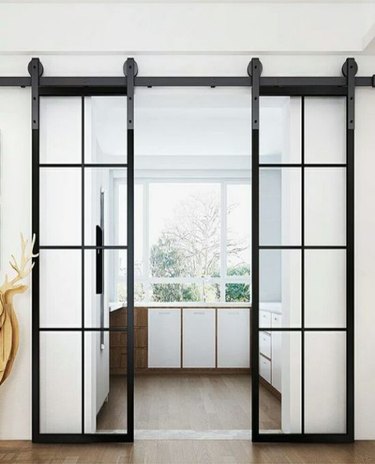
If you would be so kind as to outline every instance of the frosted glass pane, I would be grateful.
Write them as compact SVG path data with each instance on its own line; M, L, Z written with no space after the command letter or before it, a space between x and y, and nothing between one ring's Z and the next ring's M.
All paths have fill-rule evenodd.
M81 357L82 335L78 332L40 332L40 433L81 433L81 380L82 376L81 369Z
M346 323L346 250L305 250L305 321L307 327L345 327Z
M259 372L261 380L259 391L259 424L260 432L267 433L301 433L301 370L301 334L298 332L281 332L275 331L268 335L260 331L259 340L260 351L259 362ZM270 384L279 393L280 397L277 396L264 386L264 382ZM266 353L268 344L270 345L270 360Z
M230 170L237 169L250 170L250 161L251 139L249 129L251 123L249 102L250 98L250 88L217 88L213 89L201 87L191 88L182 87L170 88L155 87L151 89L138 88L135 103L135 118L137 126L135 133L136 161L137 169L151 169L151 163L156 161L156 169L212 169L216 170L224 168Z
M126 245L127 241L127 173L126 169L90 168L85 168L85 245L96 245L96 225L101 226L103 230L104 240L104 245Z
M127 334L123 332L103 332L85 332L85 433L125 433L127 429Z
M282 327L299 327L301 323L301 254L300 250L261 250L259 256L259 277L260 299L260 310L272 310L277 307L282 316Z
M346 433L346 334L342 332L305 332L305 433Z
M305 163L345 163L346 159L346 99L342 97L332 98L322 98L313 97L309 98L305 98Z
M260 120L261 122L259 132L259 151L260 163L268 164L271 163L301 163L301 97L260 97Z
M126 163L127 157L127 104L126 97L122 96L100 96L96 97L85 97L85 163Z
M284 168L280 169L260 169L260 245L299 245L301 242L301 172L300 168Z
M227 184L227 212L226 216L227 224L227 275L250 275L251 248L250 244L251 230L251 184Z
M305 245L345 245L346 241L346 168L309 168L305 170Z
M85 250L85 326L91 328L110 328L114 323L117 328L126 326L126 313L120 309L126 306L127 292L127 254L126 250L121 250L104 249L100 258L96 250ZM97 269L101 264L103 269L102 290L98 288ZM115 318L111 317L116 314Z
M39 258L40 272L40 323L41 327L80 327L82 306L81 295L81 250L41 250Z
M81 170L78 168L42 168L40 171L40 245L81 245Z
M82 158L81 152L82 148L81 137L82 128L81 113L82 102L80 97L40 97L40 163L80 163Z

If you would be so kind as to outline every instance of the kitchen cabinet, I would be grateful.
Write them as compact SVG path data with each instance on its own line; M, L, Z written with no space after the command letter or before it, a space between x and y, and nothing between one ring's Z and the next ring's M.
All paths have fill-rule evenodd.
M276 331L259 331L259 351L260 355L259 362L259 370L260 376L275 388L280 394L282 389L282 341L283 333ZM278 313L270 311L260 311L260 327L268 327L273 329L282 328L282 315Z
M217 311L217 368L250 368L250 310L247 308L230 308L226 309L220 308Z
M186 368L215 368L215 326L216 322L215 313L215 309L183 308L183 367Z
M175 308L148 308L148 368L181 368L181 309Z
M272 332L272 353L271 357L272 361L272 386L281 393L282 362L282 332ZM281 315L277 314L272 314L271 319L272 328L282 328L282 319Z

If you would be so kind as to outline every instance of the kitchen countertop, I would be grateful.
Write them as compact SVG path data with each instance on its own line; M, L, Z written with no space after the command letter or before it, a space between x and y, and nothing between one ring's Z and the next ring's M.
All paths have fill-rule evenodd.
M183 303L179 302L174 303L154 302L149 303L135 304L135 308L203 308L235 308L251 308L251 303L241 302L225 303L221 302L215 303L205 303L187 302ZM271 302L267 303L260 303L260 311L267 311L275 313L281 314L282 310L280 302ZM120 308L124 307L124 303L120 302L112 302L108 305L110 306L110 311L114 311Z

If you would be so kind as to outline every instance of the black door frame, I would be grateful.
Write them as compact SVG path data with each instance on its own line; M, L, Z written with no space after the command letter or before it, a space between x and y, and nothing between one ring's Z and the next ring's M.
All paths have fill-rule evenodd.
M248 67L248 76L232 77L201 77L197 76L161 77L137 77L137 63L129 57L124 64L124 77L44 77L42 64L38 58L32 58L28 68L30 76L22 77L0 77L0 86L31 87L32 129L32 230L36 235L35 252L39 251L39 96L81 96L108 95L127 95L128 118L127 123L128 177L128 269L133 269L134 261L133 243L134 205L134 88L139 87L203 86L208 87L252 87L251 105L252 109L252 198L253 216L252 245L253 249L252 268L252 278L253 288L259 288L259 230L254 225L259 216L259 96L344 96L347 102L347 245L347 326L346 331L347 351L347 434L259 434L258 390L259 382L258 340L259 324L259 306L258 295L253 296L251 340L252 338L252 356L253 408L252 415L253 441L318 442L346 442L354 440L354 96L356 87L375 87L375 75L366 77L356 77L357 65L353 58L348 58L343 65L341 77L261 77L262 63L254 57ZM134 372L133 339L134 316L133 273L128 272L128 366L128 434L39 434L39 409L40 405L39 390L39 263L36 259L32 282L32 410L33 442L75 442L134 441Z

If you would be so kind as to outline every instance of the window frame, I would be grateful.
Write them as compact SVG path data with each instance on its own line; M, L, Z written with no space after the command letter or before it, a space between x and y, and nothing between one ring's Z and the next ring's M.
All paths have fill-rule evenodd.
M152 300L152 285L157 284L194 284L198 285L207 284L218 284L220 291L220 298L216 303L234 303L226 301L226 285L231 283L249 285L250 297L245 303L251 304L251 211L249 208L249 263L250 271L249 275L239 276L231 276L227 275L228 267L227 254L228 232L227 210L228 198L228 186L233 185L249 185L250 205L251 203L251 183L250 179L222 178L210 178L198 177L183 179L176 173L175 177L162 178L152 177L135 179L135 187L141 185L143 190L142 199L142 218L143 222L142 229L143 254L141 262L142 273L140 277L135 275L135 285L139 284L143 284L144 299L136 302L139 304L158 303ZM151 277L150 264L150 197L150 185L157 184L167 184L165 183L208 184L218 184L220 188L219 201L220 199L220 277ZM118 272L118 257L114 262L113 275L116 276L113 286L112 293L112 300L116 299L116 289L119 283L126 284L126 276L120 276ZM116 185L113 189L116 196L118 193L118 184L125 182L125 178L115 178ZM197 304L202 304L207 302L201 301L193 302ZM184 301L178 303L192 303L189 301Z

